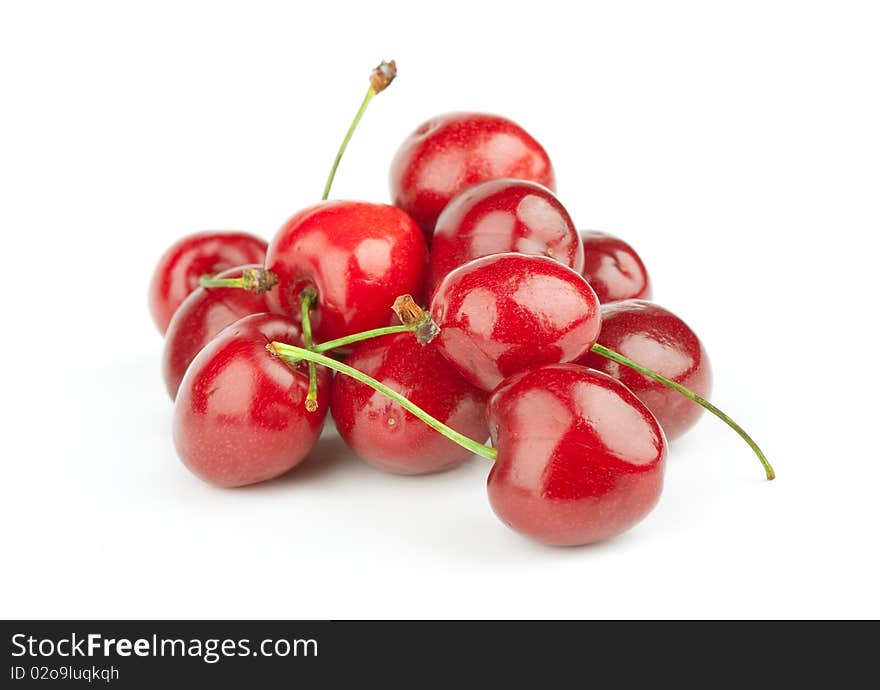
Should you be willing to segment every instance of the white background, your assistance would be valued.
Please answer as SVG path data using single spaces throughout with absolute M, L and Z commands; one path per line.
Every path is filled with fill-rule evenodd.
M 497 3 L 4 2 L 0 15 L 0 230 L 3 240 L 2 434 L 0 614 L 7 617 L 878 617 L 878 376 L 877 239 L 880 228 L 880 17 L 870 2 L 521 3 Z M 591 548 L 553 549 L 526 542 L 495 519 L 484 493 L 489 463 L 476 458 L 453 473 L 423 478 L 389 477 L 358 462 L 333 435 L 324 437 L 309 463 L 278 482 L 245 490 L 216 490 L 191 477 L 175 457 L 170 435 L 172 409 L 158 371 L 162 345 L 146 310 L 146 288 L 155 260 L 176 237 L 201 229 L 240 228 L 269 237 L 293 211 L 317 200 L 336 148 L 380 58 L 397 58 L 400 79 L 373 102 L 340 170 L 333 196 L 387 201 L 387 165 L 402 138 L 430 115 L 459 109 L 495 111 L 517 120 L 546 146 L 556 167 L 559 195 L 580 226 L 616 232 L 636 245 L 653 274 L 656 300 L 680 314 L 702 335 L 716 373 L 714 400 L 751 430 L 776 465 L 779 480 L 768 484 L 746 445 L 712 417 L 672 447 L 664 497 L 646 521 L 620 538 Z

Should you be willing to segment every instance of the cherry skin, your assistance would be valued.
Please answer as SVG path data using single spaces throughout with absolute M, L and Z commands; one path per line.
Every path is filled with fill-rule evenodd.
M 644 264 L 634 249 L 623 240 L 613 235 L 596 231 L 583 231 L 581 235 L 584 251 L 584 263 L 582 273 L 593 288 L 602 304 L 628 299 L 650 299 L 652 292 L 650 280 Z
M 601 306 L 603 326 L 597 342 L 683 385 L 707 400 L 711 391 L 712 376 L 709 358 L 697 335 L 676 315 L 657 305 L 643 300 L 627 300 Z M 604 372 L 619 380 L 644 402 L 657 418 L 670 441 L 679 437 L 695 425 L 703 412 L 703 408 L 663 385 L 629 368 L 589 352 L 580 362 Z
M 351 201 L 332 201 L 320 203 L 297 213 L 282 227 L 270 244 L 267 255 L 267 267 L 279 277 L 279 284 L 266 295 L 273 312 L 298 318 L 300 313 L 300 295 L 305 288 L 311 287 L 317 290 L 317 305 L 312 314 L 312 328 L 316 340 L 330 340 L 387 324 L 391 305 L 399 294 L 421 294 L 427 259 L 426 245 L 418 227 L 408 215 L 393 206 Z
M 490 391 L 508 376 L 544 364 L 574 361 L 592 346 L 599 334 L 601 323 L 598 298 L 580 274 L 552 259 L 508 252 L 476 259 L 452 271 L 441 281 L 432 297 L 430 311 L 440 330 L 435 341 L 440 351 L 455 367 L 464 378 L 483 390 Z
M 612 537 L 634 526 L 655 507 L 662 489 L 667 447 L 662 429 L 650 411 L 621 383 L 603 373 L 574 364 L 544 366 L 506 379 L 492 394 L 488 407 L 492 441 L 499 454 L 486 482 L 490 503 L 497 516 L 516 532 L 548 545 L 584 545 Z
M 149 304 L 152 317 L 159 331 L 164 334 L 174 313 L 187 296 L 198 287 L 201 275 L 218 273 L 227 269 L 245 264 L 262 263 L 265 259 L 267 244 L 263 239 L 244 232 L 211 231 L 192 234 L 182 238 L 169 248 L 160 259 L 154 271 L 149 288 Z
M 163 376 L 169 395 L 173 400 L 189 365 L 200 351 L 224 328 L 245 316 L 270 311 L 264 293 L 257 295 L 248 290 L 224 287 L 200 288 L 193 291 L 174 313 L 166 333 L 163 357 Z M 238 278 L 244 268 L 263 268 L 261 263 L 231 268 L 218 274 L 215 278 Z
M 518 125 L 506 118 L 489 114 L 460 112 L 440 115 L 425 122 L 406 138 L 394 157 L 390 172 L 390 187 L 393 202 L 413 217 L 430 240 L 437 217 L 452 197 L 475 183 L 497 178 L 516 178 L 535 181 L 553 190 L 555 183 L 553 169 L 547 154 L 540 144 Z
M 449 469 L 464 462 L 472 454 L 425 424 L 392 400 L 350 377 L 339 375 L 333 381 L 331 413 L 341 436 L 358 456 L 379 469 L 398 474 L 423 474 Z M 476 388 L 460 377 L 432 343 L 422 347 L 412 333 L 399 333 L 364 341 L 355 346 L 346 363 L 390 387 L 433 416 L 459 432 L 479 442 L 489 437 L 485 411 L 488 394 Z
M 452 199 L 438 217 L 432 241 L 428 273 L 427 293 L 430 294 L 443 277 L 455 268 L 473 259 L 497 253 L 517 252 L 551 257 L 579 272 L 583 269 L 584 256 L 582 243 L 569 214 L 550 190 L 536 183 L 522 180 L 498 179 L 483 182 L 468 188 Z
M 318 410 L 309 413 L 304 405 L 309 383 L 306 365 L 291 367 L 265 349 L 268 343 L 277 340 L 301 345 L 298 327 L 287 319 L 272 314 L 256 314 L 244 318 L 227 327 L 199 353 L 186 372 L 175 401 L 173 433 L 175 445 L 182 461 L 196 476 L 216 486 L 235 487 L 268 480 L 285 473 L 303 460 L 315 444 L 321 432 L 328 407 L 331 377 L 326 369 L 318 367 Z

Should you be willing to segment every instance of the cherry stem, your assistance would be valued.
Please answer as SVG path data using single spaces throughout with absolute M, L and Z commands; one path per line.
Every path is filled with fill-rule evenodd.
M 313 351 L 320 352 L 326 352 L 341 348 L 362 341 L 386 335 L 413 332 L 417 326 L 396 325 L 368 330 L 364 331 L 321 343 L 312 347 Z
M 497 459 L 497 450 L 476 441 L 456 431 L 427 413 L 402 395 L 368 375 L 354 368 L 320 353 L 303 348 L 277 342 L 273 342 L 265 346 L 268 350 L 289 364 L 293 364 L 301 360 L 305 360 L 315 364 L 319 364 L 351 377 L 390 398 L 430 427 L 469 451 L 491 460 Z
M 351 344 L 385 335 L 401 333 L 412 333 L 417 327 L 411 326 L 398 325 L 368 330 L 315 345 L 310 348 L 313 352 L 327 352 L 347 346 Z M 292 363 L 297 358 L 291 357 L 290 362 Z
M 592 346 L 591 351 L 596 354 L 628 367 L 676 391 L 704 408 L 723 421 L 730 427 L 746 442 L 756 455 L 764 468 L 767 480 L 773 480 L 776 476 L 773 468 L 760 448 L 744 429 L 725 413 L 708 401 L 682 385 L 616 352 L 597 343 Z
M 317 296 L 315 290 L 307 287 L 300 295 L 301 307 L 301 320 L 303 340 L 307 348 L 311 348 L 314 346 L 311 327 L 310 316 L 310 310 L 314 303 Z M 314 412 L 318 409 L 317 396 L 317 377 L 316 366 L 312 361 L 308 363 L 309 384 L 305 403 L 306 409 L 310 412 Z
M 210 274 L 201 275 L 200 286 L 204 288 L 235 288 L 248 290 L 257 295 L 267 291 L 279 283 L 278 276 L 273 272 L 264 268 L 243 268 L 241 277 L 235 278 L 216 278 Z
M 308 347 L 314 352 L 326 352 L 345 347 L 358 342 L 387 335 L 413 332 L 421 345 L 427 344 L 440 332 L 430 313 L 422 309 L 410 295 L 402 295 L 396 299 L 392 308 L 403 323 L 399 325 L 376 328 L 352 334 Z
M 370 78 L 370 86 L 338 150 L 323 190 L 322 200 L 327 200 L 340 162 L 349 143 L 372 98 L 387 87 L 396 76 L 396 64 L 393 60 L 389 62 L 383 62 L 372 71 Z

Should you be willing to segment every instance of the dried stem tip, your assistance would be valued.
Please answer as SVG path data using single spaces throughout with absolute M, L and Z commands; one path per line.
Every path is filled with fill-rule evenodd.
M 405 294 L 397 297 L 392 307 L 392 309 L 398 317 L 403 325 L 409 326 L 418 323 L 424 316 L 425 312 L 415 301 L 410 294 Z
M 434 321 L 431 314 L 422 309 L 414 300 L 410 294 L 398 296 L 393 305 L 392 308 L 404 326 L 414 326 L 413 331 L 419 343 L 425 345 L 431 342 L 439 333 L 440 329 Z
M 379 93 L 389 86 L 397 74 L 396 62 L 392 60 L 388 62 L 383 61 L 371 72 L 370 79 L 371 88 L 375 93 Z
M 247 268 L 242 271 L 242 280 L 244 288 L 256 294 L 260 294 L 269 290 L 279 283 L 278 276 L 272 271 L 262 268 Z

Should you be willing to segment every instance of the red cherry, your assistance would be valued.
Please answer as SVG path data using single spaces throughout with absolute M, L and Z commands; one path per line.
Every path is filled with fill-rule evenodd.
M 192 472 L 205 481 L 218 486 L 231 487 L 261 482 L 281 475 L 302 461 L 318 440 L 326 414 L 330 389 L 330 378 L 327 369 L 318 368 L 318 410 L 309 413 L 304 406 L 309 382 L 305 365 L 294 369 L 266 350 L 266 345 L 274 340 L 301 344 L 299 330 L 295 324 L 277 315 L 257 314 L 243 318 L 225 329 L 201 351 L 189 367 L 178 392 L 174 412 L 174 441 L 181 460 Z
M 351 201 L 334 201 L 320 203 L 297 213 L 278 232 L 269 247 L 266 260 L 268 268 L 278 276 L 279 284 L 267 293 L 269 304 L 275 313 L 300 316 L 299 295 L 307 286 L 317 289 L 317 306 L 313 313 L 313 331 L 317 340 L 329 340 L 387 324 L 391 304 L 398 295 L 406 293 L 420 294 L 424 278 L 427 256 L 424 239 L 414 221 L 403 212 L 393 206 Z
M 248 290 L 222 287 L 208 288 L 198 288 L 191 293 L 175 312 L 167 329 L 163 357 L 163 375 L 169 394 L 173 400 L 189 365 L 200 351 L 224 328 L 245 316 L 270 311 L 264 293 L 258 295 Z M 254 264 L 227 269 L 214 277 L 220 279 L 240 277 L 243 269 L 250 268 L 260 269 L 262 265 Z
M 375 467 L 390 472 L 404 474 L 423 474 L 452 468 L 471 457 L 471 453 L 431 428 L 392 400 L 350 377 L 341 375 L 334 378 L 331 413 L 341 436 L 356 454 Z M 432 344 L 421 346 L 410 332 L 376 338 L 359 343 L 345 360 L 347 364 L 376 379 L 406 397 L 429 414 L 479 443 L 489 438 L 485 408 L 488 394 L 463 380 Z
M 581 235 L 584 249 L 584 264 L 582 272 L 596 293 L 601 303 L 605 303 L 634 298 L 650 299 L 652 291 L 649 276 L 642 260 L 632 247 L 622 239 L 606 233 L 594 231 L 583 231 Z
M 491 390 L 509 375 L 544 364 L 574 361 L 592 346 L 599 334 L 601 322 L 598 301 L 594 292 L 580 274 L 554 260 L 545 257 L 506 253 L 476 259 L 450 272 L 438 286 L 432 298 L 430 311 L 441 330 L 435 341 L 441 352 L 467 380 L 484 390 Z
M 569 214 L 550 190 L 536 183 L 520 180 L 501 179 L 487 181 L 468 188 L 450 201 L 438 218 L 433 236 L 428 273 L 427 291 L 429 295 L 444 276 L 457 267 L 473 259 L 493 254 L 511 252 L 549 256 L 579 272 L 583 269 L 584 256 L 582 243 Z
M 428 120 L 406 138 L 394 157 L 390 172 L 390 186 L 393 203 L 409 213 L 420 225 L 427 238 L 431 237 L 437 217 L 452 197 L 475 183 L 496 178 L 516 178 L 534 181 L 554 190 L 554 173 L 549 157 L 539 143 L 514 122 L 500 116 L 477 113 L 449 113 Z
M 657 420 L 629 389 L 605 374 L 573 364 L 543 366 L 507 379 L 494 391 L 489 402 L 490 431 L 498 456 L 488 478 L 487 487 L 492 510 L 512 529 L 539 542 L 554 545 L 582 545 L 610 538 L 632 527 L 649 513 L 658 501 L 662 488 L 667 444 Z
M 227 269 L 245 264 L 262 263 L 265 259 L 267 244 L 263 239 L 244 232 L 211 231 L 188 235 L 171 246 L 160 259 L 154 271 L 149 288 L 149 305 L 152 316 L 160 332 L 164 334 L 175 311 L 188 295 L 199 286 L 199 280 L 202 275 L 218 273 Z
M 653 303 L 641 300 L 626 300 L 602 306 L 602 328 L 598 342 L 688 388 L 699 396 L 708 399 L 711 389 L 712 375 L 708 355 L 696 334 L 676 315 Z M 580 362 L 610 375 L 619 380 L 641 399 L 658 419 L 669 440 L 679 437 L 691 428 L 703 414 L 703 408 L 674 391 L 634 370 L 589 352 Z

